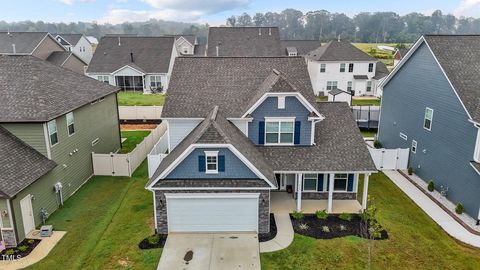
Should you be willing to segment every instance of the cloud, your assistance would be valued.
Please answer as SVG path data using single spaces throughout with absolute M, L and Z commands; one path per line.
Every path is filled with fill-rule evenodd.
M 97 0 L 57 0 L 65 4 L 70 5 L 71 5 L 78 2 L 79 3 L 93 3 Z
M 479 17 L 480 11 L 480 0 L 462 0 L 457 8 L 453 12 L 455 16 L 478 17 Z

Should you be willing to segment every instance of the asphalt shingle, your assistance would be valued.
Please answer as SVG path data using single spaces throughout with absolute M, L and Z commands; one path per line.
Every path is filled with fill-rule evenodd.
M 314 50 L 308 53 L 305 57 L 312 60 L 319 61 L 375 61 L 373 62 L 379 61 L 373 57 L 362 51 L 350 43 L 345 41 L 339 41 L 335 40 L 329 42 Z
M 320 47 L 321 46 L 321 42 L 317 40 L 280 40 L 282 51 L 284 55 L 288 55 L 287 50 L 290 46 L 296 49 L 297 53 L 299 56 L 303 56 L 316 49 Z
M 38 45 L 48 34 L 47 32 L 0 32 L 0 54 L 13 54 L 13 44 L 15 44 L 15 49 L 16 53 L 21 54 L 31 54 Z

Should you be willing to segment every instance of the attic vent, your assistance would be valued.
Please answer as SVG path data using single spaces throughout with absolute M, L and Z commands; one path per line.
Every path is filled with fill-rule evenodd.
M 280 75 L 280 73 L 277 69 L 273 69 L 272 72 L 277 75 Z

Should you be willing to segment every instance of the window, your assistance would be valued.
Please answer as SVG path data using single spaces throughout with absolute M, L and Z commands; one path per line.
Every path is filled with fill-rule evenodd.
M 349 64 L 349 68 L 348 72 L 352 73 L 354 69 L 354 64 L 352 63 Z
M 161 76 L 151 76 L 150 79 L 150 84 L 151 88 L 157 89 L 161 88 L 162 84 L 161 83 Z
M 479 126 L 478 135 L 477 133 L 476 147 L 474 153 L 474 161 L 479 162 L 480 164 L 480 128 Z
M 109 76 L 107 75 L 99 75 L 101 76 L 97 76 L 97 79 L 100 81 L 108 84 L 109 82 Z
M 373 72 L 374 67 L 374 63 L 369 63 L 368 70 L 368 72 Z
M 265 123 L 266 126 L 265 131 L 266 144 L 294 144 L 294 120 L 288 120 L 274 121 L 270 120 Z
M 372 88 L 372 81 L 367 81 L 366 93 L 367 92 L 371 92 Z
M 285 109 L 285 96 L 278 96 L 278 103 L 277 105 L 278 109 Z
M 317 174 L 305 174 L 304 177 L 304 181 L 303 190 L 306 191 L 317 191 Z
M 347 84 L 347 89 L 348 91 L 352 91 L 353 89 L 353 82 L 352 81 L 348 81 Z
M 334 191 L 347 191 L 347 183 L 348 175 L 346 174 L 335 174 L 334 177 Z
M 75 133 L 74 122 L 74 117 L 73 112 L 69 112 L 71 113 L 67 113 L 66 116 L 67 125 L 68 133 L 69 136 L 74 134 Z
M 49 136 L 51 145 L 52 146 L 56 145 L 58 142 L 58 138 L 57 129 L 56 120 L 53 120 L 47 123 L 48 131 Z
M 405 140 L 409 139 L 408 138 L 408 136 L 406 134 L 402 133 L 400 133 L 400 137 Z
M 336 81 L 327 81 L 327 90 L 332 90 L 337 89 L 337 86 L 338 82 Z
M 341 63 L 340 66 L 340 72 L 343 73 L 345 72 L 346 68 L 346 64 L 345 63 Z
M 206 173 L 218 173 L 218 151 L 205 151 L 206 161 Z
M 321 64 L 320 67 L 320 71 L 321 73 L 325 73 L 326 71 L 326 64 Z
M 412 153 L 416 153 L 417 147 L 417 142 L 416 140 L 412 140 L 411 151 Z
M 424 126 L 424 128 L 430 131 L 431 129 L 433 117 L 433 109 L 427 107 L 425 111 Z

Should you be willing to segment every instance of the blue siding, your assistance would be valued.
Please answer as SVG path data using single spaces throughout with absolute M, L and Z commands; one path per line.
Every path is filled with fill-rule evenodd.
M 212 149 L 196 149 L 177 166 L 165 179 L 203 179 L 212 178 L 216 179 L 220 178 L 225 179 L 258 179 L 258 177 L 237 157 L 228 149 L 220 148 L 222 149 Z M 204 172 L 199 172 L 199 157 L 204 157 L 204 151 L 219 151 L 218 156 L 224 156 L 225 169 L 223 172 L 219 170 L 219 174 L 207 174 Z
M 382 103 L 379 139 L 386 148 L 410 148 L 413 140 L 418 142 L 416 155 L 410 151 L 410 165 L 421 178 L 426 181 L 433 180 L 437 189 L 442 185 L 449 187 L 448 198 L 455 203 L 460 202 L 464 205 L 466 212 L 476 218 L 480 204 L 480 177 L 473 169 L 469 163 L 473 158 L 477 130 L 468 120 L 468 116 L 456 95 L 429 50 L 425 44 L 420 46 L 413 56 L 384 88 Z M 423 128 L 424 115 L 426 106 L 434 109 L 432 128 L 429 132 Z M 408 136 L 408 141 L 403 140 L 399 137 L 400 131 Z
M 311 141 L 311 123 L 308 119 L 309 112 L 299 100 L 295 97 L 286 97 L 285 104 L 285 109 L 278 109 L 277 97 L 269 97 L 252 113 L 253 121 L 249 125 L 249 137 L 253 143 L 258 144 L 261 138 L 259 138 L 259 123 L 264 121 L 266 117 L 296 117 L 295 121 L 300 121 L 300 128 L 301 126 L 299 145 L 310 145 Z

